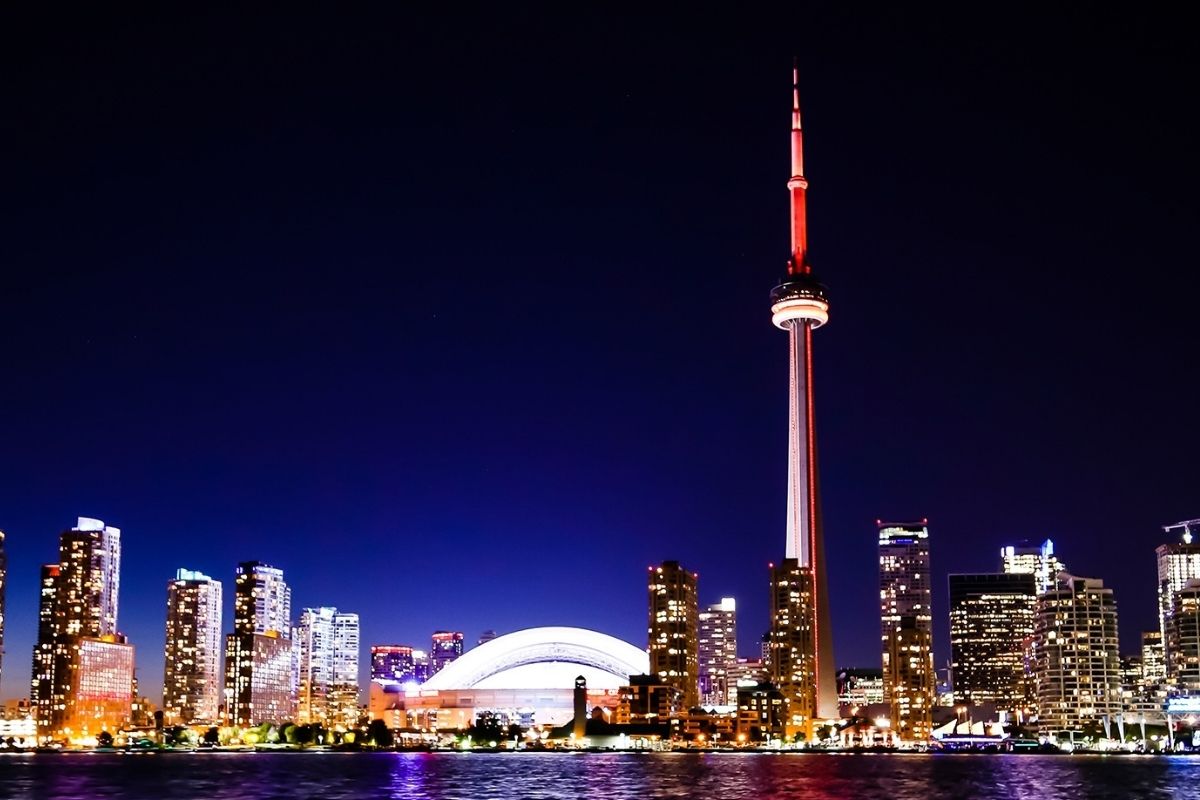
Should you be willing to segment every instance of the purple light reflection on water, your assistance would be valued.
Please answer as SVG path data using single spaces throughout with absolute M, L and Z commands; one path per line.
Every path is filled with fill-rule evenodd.
M 844 798 L 1011 800 L 1163 798 L 1200 798 L 1200 757 L 1110 757 L 1070 756 L 721 754 L 470 754 L 204 753 L 200 754 L 0 755 L 0 799 L 81 800 L 95 798 L 184 798 L 204 800 L 287 798 L 366 798 L 472 800 L 495 798 L 630 800 L 665 798 L 840 800 Z

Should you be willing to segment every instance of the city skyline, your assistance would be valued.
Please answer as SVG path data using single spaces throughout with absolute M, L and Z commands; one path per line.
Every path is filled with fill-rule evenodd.
M 902 20 L 900 27 L 936 48 L 901 47 L 891 27 L 859 29 L 822 18 L 822 38 L 697 63 L 685 38 L 643 44 L 620 64 L 554 52 L 558 72 L 491 48 L 483 31 L 465 32 L 484 57 L 461 61 L 434 48 L 366 47 L 368 68 L 337 43 L 319 71 L 296 56 L 263 66 L 245 48 L 229 68 L 211 64 L 173 28 L 151 43 L 127 29 L 108 30 L 119 51 L 152 56 L 169 46 L 182 62 L 159 77 L 144 74 L 137 58 L 49 63 L 29 53 L 31 91 L 12 106 L 26 124 L 10 184 L 22 207 L 6 218 L 6 262 L 18 266 L 3 353 L 17 388 L 5 398 L 1 519 L 9 565 L 2 696 L 22 696 L 36 629 L 39 567 L 53 557 L 55 535 L 81 514 L 122 528 L 121 621 L 136 651 L 142 691 L 156 697 L 162 670 L 164 586 L 183 567 L 232 585 L 235 564 L 258 557 L 285 570 L 299 606 L 337 606 L 362 614 L 362 642 L 424 645 L 430 632 L 577 623 L 640 644 L 644 565 L 677 558 L 700 574 L 700 604 L 737 597 L 743 656 L 768 618 L 765 569 L 778 555 L 783 500 L 780 335 L 763 319 L 764 285 L 776 275 L 787 204 L 779 184 L 790 53 L 800 52 L 818 264 L 837 300 L 835 326 L 816 363 L 830 578 L 846 585 L 873 569 L 874 519 L 928 517 L 934 533 L 934 643 L 939 667 L 948 659 L 945 573 L 993 571 L 996 547 L 1052 537 L 1075 574 L 1100 577 L 1120 602 L 1124 651 L 1155 626 L 1154 555 L 1164 523 L 1195 516 L 1195 431 L 1188 408 L 1186 291 L 1172 273 L 1185 253 L 1174 219 L 1188 219 L 1189 150 L 1179 148 L 1170 72 L 1146 52 L 1114 72 L 1097 45 L 1074 68 L 1032 31 L 1016 37 L 1043 82 L 996 45 L 978 52 Z M 833 610 L 837 667 L 871 665 L 876 647 L 872 601 L 849 596 Z M 1105 291 L 1133 270 L 1149 300 L 1130 311 L 1120 340 L 1103 340 Z M 529 604 L 529 590 L 557 594 L 581 541 L 601 595 Z M 441 601 L 400 621 L 371 611 L 397 576 L 414 577 L 413 595 Z M 502 316 L 482 339 L 459 307 L 481 279 Z M 520 576 L 511 601 L 445 600 L 448 581 L 491 591 L 498 576 Z M 1029 274 L 1019 325 L 994 290 L 997 274 Z M 1096 391 L 1113 357 L 1130 366 L 1125 382 Z M 1114 94 L 1126 101 L 1147 105 L 1110 118 Z M 274 97 L 276 117 L 257 113 L 261 96 Z M 680 332 L 702 318 L 686 353 Z M 175 79 L 204 72 L 210 89 Z M 1114 184 L 1126 203 L 1101 203 Z M 251 24 L 245 42 L 272 35 Z M 497 135 L 479 142 L 477 121 Z

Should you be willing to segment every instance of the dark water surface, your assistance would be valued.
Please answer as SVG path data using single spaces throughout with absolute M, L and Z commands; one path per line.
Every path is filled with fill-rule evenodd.
M 898 800 L 1019 798 L 1033 800 L 1097 798 L 1200 798 L 1200 758 L 1059 756 L 676 754 L 337 754 L 333 753 L 273 754 L 204 753 L 190 754 L 0 756 L 0 798 L 161 798 L 171 800 L 346 798 L 436 798 L 455 799 L 498 798 L 632 800 L 697 797 L 712 800 L 795 798 L 882 798 Z

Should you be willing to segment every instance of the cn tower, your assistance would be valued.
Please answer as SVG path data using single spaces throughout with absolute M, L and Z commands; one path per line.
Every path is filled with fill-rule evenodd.
M 813 652 L 798 654 L 810 666 L 804 671 L 813 684 L 805 693 L 815 702 L 814 717 L 833 720 L 838 714 L 820 504 L 814 406 L 812 334 L 828 321 L 829 305 L 826 290 L 813 273 L 807 249 L 806 210 L 807 179 L 804 172 L 802 127 L 798 87 L 798 70 L 794 67 L 791 136 L 791 175 L 789 179 L 791 251 L 785 278 L 770 292 L 772 323 L 787 333 L 789 345 L 789 402 L 786 558 L 797 572 L 804 575 L 809 595 L 803 615 L 806 619 L 794 619 L 791 624 L 806 627 L 804 639 Z

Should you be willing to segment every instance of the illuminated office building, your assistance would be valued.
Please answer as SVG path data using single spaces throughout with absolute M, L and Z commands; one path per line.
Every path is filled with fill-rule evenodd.
M 787 703 L 782 715 L 787 738 L 802 734 L 806 739 L 812 737 L 818 715 L 815 653 L 812 571 L 797 559 L 790 558 L 777 565 L 771 563 L 771 623 L 767 664 L 770 679 Z
M 699 705 L 698 676 L 698 620 L 697 575 L 683 569 L 678 561 L 665 561 L 658 567 L 650 567 L 648 574 L 649 611 L 648 628 L 650 670 L 667 684 L 679 689 L 685 709 L 690 709 Z
M 5 548 L 5 535 L 3 531 L 0 531 L 0 678 L 2 678 L 3 672 L 4 635 L 5 621 L 5 604 L 7 580 L 7 560 Z
M 358 689 L 359 618 L 357 614 L 339 613 L 336 608 L 303 609 L 296 630 L 296 638 L 299 656 L 298 705 L 297 723 L 319 723 L 328 726 L 354 726 L 358 717 Z
M 291 593 L 281 570 L 261 562 L 241 562 L 236 569 L 234 607 L 234 632 L 226 636 L 225 689 L 226 715 L 235 725 L 248 726 L 291 719 L 294 715 L 296 696 L 296 662 L 290 628 Z
M 1171 617 L 1177 607 L 1176 595 L 1185 589 L 1190 581 L 1200 579 L 1200 543 L 1193 542 L 1193 529 L 1200 530 L 1200 520 L 1191 520 L 1163 527 L 1165 531 L 1182 530 L 1181 541 L 1161 545 L 1156 549 L 1158 585 L 1159 627 L 1162 638 L 1166 671 L 1166 684 L 1172 693 L 1180 692 L 1187 693 L 1194 691 L 1192 680 L 1181 675 L 1178 670 L 1184 669 L 1199 656 L 1195 651 L 1174 652 L 1173 647 L 1187 647 L 1189 639 L 1181 634 L 1186 625 L 1175 626 L 1175 640 L 1173 645 Z M 1189 603 L 1183 603 L 1179 608 L 1190 608 Z
M 1047 539 L 1040 545 L 1033 545 L 1026 543 L 1005 547 L 1001 549 L 1002 569 L 1005 574 L 1031 574 L 1035 576 L 1037 594 L 1041 594 L 1054 587 L 1057 574 L 1068 569 L 1055 555 L 1053 540 Z
M 203 573 L 180 569 L 168 584 L 163 705 L 164 718 L 172 723 L 214 722 L 218 720 L 222 694 L 221 642 L 222 614 L 222 584 Z
M 1076 577 L 1064 572 L 1060 574 L 1054 588 L 1038 597 L 1032 651 L 1039 728 L 1045 733 L 1081 729 L 1085 723 L 1111 719 L 1123 709 L 1116 603 L 1111 589 L 1104 588 L 1102 580 Z
M 736 703 L 736 683 L 731 681 L 730 671 L 737 661 L 736 602 L 734 598 L 722 598 L 720 603 L 710 605 L 698 613 L 698 666 L 700 703 L 706 706 L 719 705 L 732 705 Z
M 39 738 L 78 740 L 96 736 L 102 730 L 114 731 L 129 720 L 131 703 L 133 648 L 116 630 L 119 599 L 120 530 L 95 519 L 80 517 L 76 526 L 60 534 L 58 564 L 42 567 L 39 606 L 39 635 L 34 650 L 31 696 Z
M 884 687 L 891 710 L 891 732 L 902 741 L 925 742 L 932 733 L 932 709 L 936 699 L 936 676 L 933 663 L 929 533 L 925 520 L 913 523 L 877 522 L 879 550 L 882 652 Z
M 949 579 L 951 655 L 954 702 L 969 704 L 994 703 L 998 709 L 1016 712 L 1029 710 L 1032 695 L 1026 660 L 1026 649 L 1033 635 L 1037 593 L 1036 576 L 1032 574 L 951 574 Z
M 1143 680 L 1147 686 L 1161 686 L 1166 684 L 1167 674 L 1162 634 L 1160 631 L 1145 631 L 1142 635 L 1141 653 L 1142 657 Z
M 413 647 L 401 645 L 373 645 L 371 649 L 371 681 L 401 684 L 416 682 L 414 655 Z
M 1200 579 L 1190 579 L 1171 593 L 1171 606 L 1165 616 L 1166 629 L 1164 638 L 1168 679 L 1172 694 L 1200 696 Z
M 431 642 L 429 676 L 435 674 L 443 669 L 462 655 L 464 651 L 464 633 L 457 631 L 437 631 L 433 633 Z

